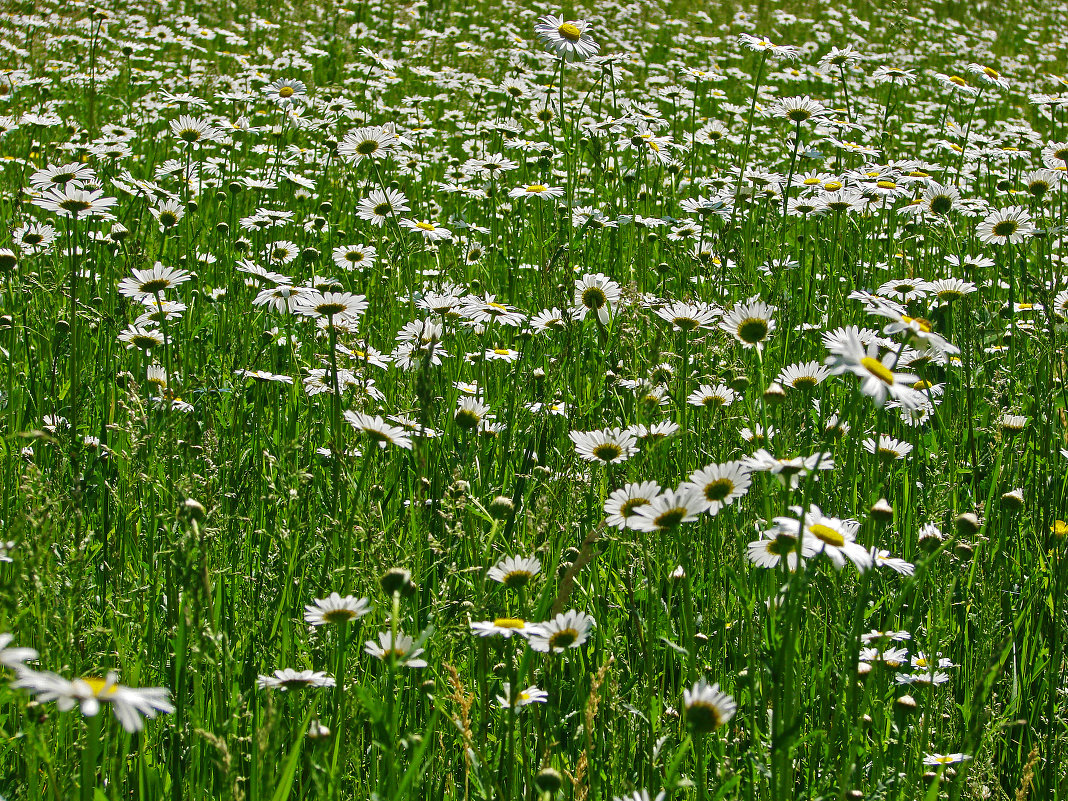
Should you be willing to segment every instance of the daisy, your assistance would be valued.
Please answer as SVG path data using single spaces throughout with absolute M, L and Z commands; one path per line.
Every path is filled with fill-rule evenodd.
M 263 94 L 280 107 L 285 108 L 306 99 L 307 93 L 306 85 L 300 80 L 283 78 L 275 81 L 262 89 Z
M 425 242 L 435 242 L 441 240 L 452 238 L 452 232 L 448 229 L 444 227 L 427 220 L 418 221 L 404 218 L 400 220 L 400 225 L 410 231 L 414 233 L 422 236 Z
M 146 351 L 164 344 L 164 338 L 158 330 L 141 325 L 131 324 L 124 331 L 120 333 L 118 339 L 126 344 L 127 348 L 131 350 L 135 348 Z
M 873 340 L 865 349 L 854 330 L 849 330 L 842 341 L 833 344 L 832 355 L 825 361 L 833 374 L 838 375 L 849 372 L 861 378 L 861 392 L 873 398 L 877 405 L 883 406 L 889 397 L 905 407 L 914 407 L 922 404 L 924 397 L 910 386 L 919 379 L 912 374 L 894 372 L 897 356 L 890 352 L 878 359 L 879 344 Z
M 583 20 L 573 20 L 567 21 L 554 15 L 547 15 L 540 18 L 535 25 L 535 32 L 545 47 L 568 62 L 584 61 L 597 54 L 600 48 L 590 35 L 590 24 Z
M 886 435 L 879 435 L 878 439 L 870 438 L 863 440 L 862 446 L 866 452 L 880 456 L 880 460 L 886 463 L 904 459 L 914 448 L 911 444 L 898 440 Z
M 830 376 L 830 370 L 815 361 L 811 361 L 801 364 L 795 364 L 782 368 L 776 380 L 781 386 L 807 392 L 812 390 Z
M 473 634 L 478 637 L 501 636 L 507 639 L 515 635 L 527 638 L 538 631 L 537 625 L 517 618 L 497 618 L 491 621 L 472 621 L 469 626 Z
M 564 189 L 560 187 L 552 187 L 541 184 L 530 184 L 517 187 L 509 191 L 509 198 L 516 199 L 531 197 L 535 197 L 547 200 L 562 197 L 564 193 Z
M 464 396 L 458 400 L 456 412 L 454 414 L 454 421 L 458 428 L 468 431 L 476 429 L 490 412 L 490 407 L 479 399 L 475 397 Z
M 759 37 L 744 32 L 738 35 L 738 42 L 747 49 L 760 53 L 788 59 L 797 59 L 800 55 L 800 51 L 796 46 L 776 45 L 765 37 Z
M 688 396 L 687 401 L 690 405 L 701 407 L 717 409 L 723 407 L 729 406 L 737 400 L 738 396 L 736 392 L 725 384 L 721 383 L 714 387 L 704 383 Z
M 971 759 L 972 756 L 960 753 L 945 754 L 934 753 L 925 755 L 923 764 L 926 766 L 943 767 L 949 765 L 956 764 Z
M 347 410 L 343 413 L 345 418 L 355 429 L 366 434 L 372 441 L 377 443 L 380 449 L 384 449 L 391 444 L 406 450 L 411 450 L 413 446 L 412 439 L 403 428 L 386 423 L 382 417 L 377 415 L 373 416 Z
M 383 190 L 374 190 L 357 204 L 356 214 L 359 219 L 367 221 L 377 226 L 383 226 L 390 217 L 398 217 L 410 210 L 405 195 L 400 191 L 390 188 Z
M 827 114 L 827 109 L 823 104 L 807 96 L 801 97 L 795 97 L 783 99 L 777 103 L 768 111 L 768 115 L 782 118 L 796 124 L 800 124 L 812 120 L 817 120 Z
M 117 198 L 103 197 L 103 190 L 85 190 L 69 183 L 62 188 L 51 188 L 38 197 L 31 200 L 32 204 L 67 218 L 111 217 L 109 209 L 117 202 Z
M 750 472 L 743 461 L 731 461 L 724 463 L 712 464 L 692 473 L 683 487 L 692 487 L 702 494 L 707 504 L 707 512 L 714 517 L 722 509 L 748 493 L 751 483 Z
M 636 437 L 630 431 L 618 428 L 587 431 L 571 431 L 569 435 L 575 446 L 577 454 L 585 461 L 609 464 L 625 461 L 638 452 Z
M 54 673 L 23 670 L 12 683 L 13 687 L 25 690 L 36 697 L 39 702 L 55 701 L 59 710 L 66 711 L 77 705 L 84 716 L 93 717 L 100 711 L 102 705 L 109 705 L 115 716 L 126 731 L 132 733 L 140 731 L 144 728 L 144 719 L 154 719 L 160 712 L 173 713 L 174 708 L 169 699 L 169 690 L 165 688 L 133 688 L 120 685 L 114 672 L 109 672 L 105 678 L 92 677 L 78 678 L 70 681 Z
M 553 653 L 569 648 L 580 648 L 587 640 L 591 631 L 595 626 L 595 620 L 585 613 L 573 610 L 568 610 L 537 626 L 537 631 L 532 633 L 529 638 L 530 647 L 535 651 Z
M 371 606 L 367 598 L 357 598 L 351 595 L 342 597 L 336 591 L 325 598 L 314 600 L 312 604 L 305 606 L 305 621 L 309 624 L 316 627 L 328 624 L 341 623 L 359 619 L 371 612 Z
M 772 316 L 778 309 L 761 301 L 755 296 L 746 301 L 738 303 L 720 322 L 720 328 L 733 336 L 745 347 L 762 349 L 765 341 L 775 331 L 776 325 Z
M 797 489 L 801 479 L 814 470 L 834 470 L 834 458 L 824 453 L 816 453 L 806 457 L 797 457 L 790 459 L 784 459 L 776 458 L 765 449 L 761 448 L 753 455 L 742 460 L 745 467 L 754 472 L 768 472 L 775 476 L 783 486 L 787 486 L 791 489 Z
M 161 233 L 175 227 L 184 217 L 186 212 L 186 206 L 177 200 L 170 199 L 164 201 L 158 206 L 150 208 L 149 211 L 159 224 Z
M 502 686 L 502 694 L 496 696 L 496 700 L 502 709 L 513 709 L 517 710 L 532 703 L 545 703 L 548 698 L 548 693 L 532 685 L 518 692 L 514 698 L 512 697 L 511 686 L 510 682 L 504 682 Z
M 398 137 L 392 125 L 374 126 L 357 128 L 346 135 L 338 145 L 337 150 L 338 155 L 354 165 L 358 165 L 365 159 L 377 160 L 388 156 L 401 141 Z
M 1035 235 L 1037 228 L 1032 224 L 1030 213 L 1023 206 L 1011 206 L 1003 209 L 994 210 L 976 227 L 976 234 L 983 244 L 1018 244 Z
M 903 559 L 897 558 L 890 555 L 889 551 L 872 547 L 871 554 L 876 567 L 884 567 L 900 574 L 910 576 L 914 574 L 915 570 L 915 566 L 911 563 Z
M 52 225 L 34 222 L 24 224 L 15 231 L 13 238 L 15 245 L 26 255 L 48 252 L 58 236 L 56 230 Z
M 378 642 L 366 641 L 364 650 L 369 655 L 384 661 L 392 659 L 397 666 L 416 668 L 422 668 L 427 666 L 427 662 L 419 656 L 423 655 L 424 649 L 416 647 L 413 638 L 399 631 L 395 640 L 391 631 L 384 631 L 379 634 Z
M 793 572 L 798 566 L 798 538 L 795 525 L 792 529 L 778 527 L 761 532 L 760 538 L 747 544 L 747 557 L 757 568 L 774 569 L 785 559 L 789 570 Z M 802 543 L 802 552 L 801 565 L 804 559 L 812 555 L 812 550 L 806 543 Z
M 316 319 L 321 317 L 332 318 L 359 317 L 368 307 L 365 296 L 344 292 L 339 292 L 312 290 L 305 290 L 298 298 L 295 311 L 299 314 Z
M 662 319 L 672 324 L 672 329 L 677 332 L 683 332 L 688 333 L 711 328 L 720 313 L 718 309 L 708 304 L 678 301 L 656 310 L 656 314 Z
M 188 271 L 165 266 L 158 262 L 150 269 L 134 269 L 132 277 L 124 279 L 120 282 L 118 288 L 120 293 L 125 296 L 137 300 L 152 298 L 168 289 L 178 286 L 190 280 L 192 276 Z
M 574 307 L 577 319 L 584 317 L 591 311 L 595 313 L 599 322 L 606 326 L 622 294 L 619 284 L 604 274 L 597 273 L 585 275 L 575 283 L 574 300 Z
M 511 556 L 501 560 L 487 571 L 487 578 L 502 584 L 509 589 L 518 589 L 526 586 L 541 570 L 541 561 L 535 557 L 527 557 Z
M 629 483 L 611 493 L 605 501 L 604 510 L 606 517 L 606 524 L 622 529 L 628 526 L 633 519 L 637 508 L 651 503 L 661 492 L 660 485 L 654 481 L 646 481 L 638 483 Z
M 709 685 L 702 679 L 684 692 L 683 701 L 688 725 L 697 732 L 704 733 L 714 731 L 727 723 L 734 715 L 737 709 L 737 705 L 731 696 L 719 690 L 718 684 Z
M 199 149 L 200 144 L 218 140 L 222 133 L 207 120 L 197 118 L 187 115 L 183 115 L 178 118 L 170 121 L 171 133 L 184 145 Z
M 9 633 L 2 633 L 0 637 L 0 665 L 16 672 L 20 672 L 28 669 L 24 662 L 38 659 L 38 653 L 35 649 L 26 647 L 9 647 L 15 636 Z M 4 558 L 0 561 L 12 561 L 6 554 L 9 544 L 3 543 Z
M 809 510 L 805 513 L 803 535 L 813 554 L 826 554 L 838 569 L 842 568 L 847 560 L 853 562 L 861 573 L 865 571 L 873 565 L 873 557 L 869 551 L 855 542 L 856 534 L 861 525 L 855 521 L 840 519 L 824 515 L 816 504 L 810 504 Z M 786 521 L 796 525 L 797 521 L 792 518 L 775 518 L 776 522 L 782 524 Z
M 628 525 L 635 530 L 653 532 L 672 531 L 682 524 L 696 521 L 699 514 L 707 509 L 708 503 L 698 488 L 684 484 L 676 490 L 668 489 L 653 499 L 649 504 L 638 506 L 634 511 L 632 522 L 628 521 Z
M 258 689 L 278 689 L 284 692 L 293 689 L 334 687 L 336 683 L 333 677 L 322 671 L 305 670 L 299 671 L 289 668 L 276 670 L 272 675 L 259 675 L 257 681 Z

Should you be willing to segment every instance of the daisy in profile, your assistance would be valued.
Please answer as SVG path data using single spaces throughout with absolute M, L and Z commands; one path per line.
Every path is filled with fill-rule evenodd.
M 915 570 L 915 566 L 911 563 L 903 559 L 894 557 L 886 550 L 873 547 L 871 553 L 875 567 L 886 568 L 902 575 L 910 576 L 914 574 Z
M 707 509 L 708 503 L 698 489 L 684 484 L 676 490 L 669 489 L 655 498 L 648 504 L 637 507 L 632 521 L 627 524 L 635 530 L 651 532 L 672 531 L 684 523 L 693 522 L 698 519 L 698 515 Z
M 881 407 L 890 398 L 909 408 L 922 405 L 925 397 L 911 386 L 919 379 L 916 375 L 895 372 L 897 357 L 893 352 L 887 352 L 880 360 L 878 356 L 879 346 L 875 340 L 866 347 L 862 345 L 855 331 L 847 330 L 843 338 L 833 344 L 832 355 L 825 361 L 833 374 L 851 373 L 862 379 L 861 392 L 873 398 L 876 404 Z
M 659 484 L 653 480 L 637 483 L 630 483 L 612 492 L 605 501 L 604 508 L 607 525 L 623 529 L 629 525 L 634 517 L 636 509 L 649 504 L 660 495 L 661 489 Z
M 873 438 L 867 438 L 862 442 L 862 446 L 866 452 L 878 456 L 881 461 L 888 464 L 898 460 L 902 460 L 914 449 L 911 444 L 896 439 L 887 435 L 879 435 L 877 440 Z
M 192 276 L 188 271 L 165 266 L 158 262 L 150 269 L 134 269 L 132 277 L 125 278 L 120 282 L 118 287 L 120 294 L 139 301 L 145 298 L 152 298 L 168 289 L 178 286 L 190 280 Z
M 702 384 L 688 396 L 687 401 L 690 405 L 714 409 L 729 406 L 737 400 L 738 396 L 736 392 L 725 384 L 721 383 L 715 386 Z
M 409 219 L 401 219 L 399 223 L 402 227 L 410 231 L 415 234 L 422 236 L 425 242 L 431 243 L 452 238 L 452 232 L 448 229 L 431 221 L 425 219 L 420 221 Z
M 104 705 L 110 706 L 115 716 L 126 731 L 133 733 L 144 729 L 144 719 L 154 719 L 160 712 L 173 713 L 174 708 L 169 699 L 169 690 L 165 688 L 135 688 L 119 685 L 115 672 L 109 672 L 105 678 L 89 677 L 68 680 L 54 673 L 22 670 L 11 686 L 28 691 L 40 702 L 55 701 L 59 710 L 66 711 L 78 706 L 85 717 L 95 717 Z
M 550 200 L 564 196 L 564 189 L 560 187 L 552 187 L 541 184 L 530 184 L 517 187 L 509 191 L 509 197 L 513 199 L 528 198 L 534 197 L 546 200 Z
M 621 289 L 618 283 L 604 274 L 597 273 L 585 275 L 575 283 L 574 300 L 574 307 L 577 319 L 585 316 L 590 312 L 594 312 L 602 326 L 607 324 L 617 305 L 621 294 Z
M 716 730 L 727 723 L 734 715 L 737 709 L 737 705 L 731 696 L 719 690 L 718 684 L 708 685 L 702 678 L 690 689 L 684 690 L 683 701 L 687 723 L 695 732 L 706 733 Z
M 357 598 L 351 595 L 342 597 L 336 591 L 325 598 L 314 600 L 312 604 L 305 606 L 305 621 L 309 624 L 316 627 L 329 624 L 342 623 L 360 619 L 371 611 L 371 605 L 367 598 Z
M 500 636 L 506 639 L 516 636 L 528 637 L 539 630 L 537 625 L 518 618 L 505 618 L 501 617 L 490 621 L 472 621 L 469 627 L 475 636 L 481 637 Z
M 333 687 L 336 683 L 334 678 L 326 673 L 321 671 L 306 670 L 298 671 L 290 668 L 276 670 L 272 675 L 260 675 L 257 680 L 258 689 L 278 689 L 283 692 L 294 689 Z
M 345 418 L 356 430 L 365 434 L 383 450 L 391 444 L 403 449 L 412 450 L 413 444 L 410 435 L 401 427 L 388 424 L 382 417 L 377 415 L 373 416 L 362 413 L 347 410 L 343 413 Z
M 67 184 L 60 188 L 51 188 L 38 197 L 31 200 L 32 204 L 66 218 L 87 218 L 92 217 L 111 218 L 109 210 L 117 202 L 117 198 L 105 197 L 102 189 L 90 190 L 83 189 L 75 184 Z
M 580 19 L 567 21 L 554 15 L 547 15 L 540 18 L 535 26 L 535 32 L 545 47 L 568 62 L 584 61 L 597 54 L 600 48 L 590 35 L 590 24 Z
M 299 295 L 296 307 L 296 312 L 301 315 L 313 318 L 354 318 L 360 316 L 368 307 L 365 296 L 344 292 L 306 290 Z
M 834 458 L 828 454 L 819 452 L 806 457 L 798 457 L 786 459 L 774 457 L 770 452 L 762 448 L 753 455 L 742 460 L 744 466 L 753 472 L 769 472 L 777 478 L 781 485 L 794 489 L 799 488 L 800 480 L 812 472 L 818 470 L 834 470 Z
M 722 509 L 748 493 L 751 483 L 750 472 L 743 461 L 731 461 L 723 463 L 712 464 L 692 473 L 683 487 L 691 487 L 701 493 L 707 503 L 707 512 L 714 517 Z
M 725 315 L 720 324 L 720 328 L 732 336 L 746 348 L 763 348 L 763 344 L 775 330 L 776 326 L 773 316 L 777 308 L 760 301 L 754 296 L 747 301 L 739 303 Z
M 502 709 L 513 709 L 517 711 L 523 707 L 533 703 L 545 703 L 548 698 L 548 693 L 532 685 L 520 691 L 513 698 L 510 682 L 504 682 L 502 686 L 502 693 L 495 698 Z
M 398 632 L 394 641 L 392 632 L 387 631 L 379 633 L 378 641 L 366 641 L 364 650 L 369 655 L 384 661 L 394 659 L 397 666 L 413 668 L 422 668 L 427 666 L 427 662 L 421 657 L 425 649 L 415 647 L 415 642 L 411 636 Z
M 926 766 L 943 768 L 944 767 L 962 762 L 973 758 L 967 754 L 959 753 L 944 754 L 936 753 L 925 755 L 923 764 Z
M 532 633 L 529 638 L 530 647 L 537 652 L 557 653 L 567 649 L 579 648 L 587 641 L 595 623 L 594 618 L 582 612 L 570 610 L 556 615 L 550 620 L 537 625 L 537 631 Z
M 487 578 L 502 584 L 509 589 L 519 589 L 526 586 L 541 570 L 541 561 L 535 557 L 527 557 L 511 556 L 498 561 L 487 573 Z
M 720 314 L 719 310 L 708 304 L 677 301 L 656 310 L 656 314 L 662 319 L 670 323 L 673 331 L 688 333 L 711 328 Z
M 1037 229 L 1032 223 L 1030 214 L 1024 206 L 1010 206 L 990 213 L 976 228 L 976 234 L 982 243 L 998 245 L 1007 244 L 1018 244 L 1035 235 Z
M 636 436 L 627 429 L 614 428 L 587 432 L 573 431 L 569 434 L 579 456 L 586 461 L 609 464 L 625 461 L 638 452 Z
M 808 392 L 812 390 L 830 376 L 830 370 L 816 361 L 810 361 L 800 364 L 793 364 L 783 368 L 780 372 L 776 380 L 782 387 Z
M 800 57 L 800 50 L 794 46 L 775 44 L 765 37 L 760 37 L 747 33 L 741 33 L 738 37 L 739 43 L 748 50 L 781 58 L 794 59 Z

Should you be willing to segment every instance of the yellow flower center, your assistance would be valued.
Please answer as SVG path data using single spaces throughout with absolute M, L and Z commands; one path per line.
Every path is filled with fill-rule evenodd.
M 930 322 L 923 318 L 915 318 L 906 316 L 902 316 L 902 320 L 907 324 L 911 325 L 912 323 L 916 323 L 922 332 L 931 333 L 932 329 Z
M 547 187 L 543 185 L 536 185 L 527 186 L 525 191 L 528 193 L 534 193 L 539 194 L 546 191 Z
M 524 629 L 526 624 L 524 620 L 511 618 L 498 618 L 493 621 L 495 627 L 507 629 Z
M 949 80 L 953 83 L 959 86 L 968 86 L 967 81 L 960 76 L 954 75 L 955 76 L 950 76 Z
M 506 348 L 496 348 L 493 352 L 497 355 L 503 356 L 507 356 L 510 354 L 510 350 Z
M 581 30 L 575 25 L 569 22 L 565 22 L 558 27 L 558 33 L 565 39 L 573 43 L 579 41 L 581 37 Z
M 870 357 L 865 357 L 861 360 L 861 364 L 873 375 L 888 385 L 894 385 L 894 376 L 892 372 L 877 359 Z
M 282 86 L 279 91 L 279 95 L 284 98 L 288 98 L 294 96 L 294 91 L 293 87 L 289 86 Z
M 107 680 L 97 677 L 86 677 L 83 680 L 90 688 L 94 696 L 102 700 L 106 699 L 116 693 L 116 685 L 108 686 Z
M 823 524 L 814 524 L 808 529 L 816 538 L 829 545 L 837 547 L 842 547 L 845 543 L 845 538 L 841 533 L 830 527 Z
M 432 231 L 436 230 L 434 225 L 430 223 L 424 222 L 416 222 L 416 227 L 422 230 L 427 231 Z

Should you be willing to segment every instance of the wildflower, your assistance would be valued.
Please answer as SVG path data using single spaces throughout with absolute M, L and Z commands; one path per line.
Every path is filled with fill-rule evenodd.
M 736 305 L 731 311 L 726 314 L 720 324 L 721 329 L 735 337 L 744 347 L 762 349 L 765 341 L 775 331 L 776 325 L 772 316 L 778 309 L 761 301 L 754 296 L 747 301 Z
M 648 481 L 637 483 L 629 483 L 611 493 L 605 501 L 604 508 L 607 524 L 622 529 L 628 526 L 632 523 L 637 508 L 651 503 L 661 492 L 660 485 L 654 481 Z
M 953 753 L 944 755 L 937 753 L 934 753 L 925 755 L 923 765 L 928 766 L 943 767 L 949 765 L 956 764 L 971 759 L 971 756 L 961 753 Z
M 636 437 L 629 431 L 617 428 L 595 431 L 573 431 L 569 434 L 579 456 L 586 461 L 608 464 L 625 461 L 638 452 Z
M 879 346 L 874 340 L 865 349 L 854 330 L 848 330 L 842 342 L 833 345 L 832 354 L 826 361 L 833 374 L 853 373 L 862 379 L 861 392 L 873 398 L 877 405 L 882 406 L 889 397 L 906 407 L 915 407 L 922 403 L 924 397 L 910 386 L 918 380 L 916 375 L 893 372 L 898 357 L 892 353 L 887 353 L 881 359 L 877 358 Z
M 470 627 L 473 634 L 480 637 L 501 636 L 507 639 L 515 635 L 523 637 L 528 637 L 539 631 L 537 624 L 533 624 L 519 618 L 497 618 L 491 621 L 471 621 Z
M 9 647 L 15 636 L 10 633 L 1 633 L 0 638 L 0 665 L 16 672 L 28 670 L 24 662 L 33 661 L 38 658 L 38 653 L 35 649 L 26 647 Z M 10 557 L 2 560 L 10 562 Z
M 731 696 L 719 690 L 718 684 L 708 685 L 702 678 L 692 688 L 684 691 L 683 701 L 688 725 L 697 733 L 708 733 L 726 724 L 735 714 L 737 705 Z
M 627 522 L 630 527 L 640 531 L 659 532 L 675 530 L 680 524 L 697 521 L 699 514 L 708 508 L 708 503 L 698 488 L 684 484 L 676 490 L 667 490 L 653 499 L 649 504 L 637 507 L 634 511 L 633 523 Z
M 105 678 L 89 677 L 68 680 L 54 673 L 23 670 L 12 683 L 13 687 L 25 690 L 42 702 L 55 701 L 60 711 L 67 711 L 78 705 L 83 716 L 94 717 L 105 703 L 109 705 L 125 731 L 133 733 L 144 729 L 144 718 L 153 719 L 159 712 L 171 713 L 175 710 L 169 699 L 169 690 L 165 688 L 133 688 L 117 684 L 117 675 L 110 671 Z
M 548 698 L 548 693 L 533 685 L 529 686 L 512 697 L 511 686 L 510 682 L 504 682 L 502 686 L 502 693 L 495 698 L 501 708 L 518 710 L 523 707 L 533 703 L 545 703 Z
M 541 562 L 535 557 L 523 557 L 513 556 L 501 560 L 487 572 L 487 577 L 502 584 L 511 589 L 518 589 L 526 586 L 532 578 L 541 571 Z
M 336 683 L 334 678 L 321 671 L 305 670 L 299 671 L 289 668 L 276 670 L 270 675 L 260 675 L 257 680 L 258 689 L 278 689 L 284 692 L 292 689 L 334 687 Z
M 391 444 L 403 449 L 411 450 L 413 446 L 411 438 L 403 428 L 386 423 L 382 417 L 377 415 L 373 416 L 347 410 L 343 413 L 345 418 L 355 429 L 366 434 L 373 442 L 377 443 L 380 449 L 384 449 Z
M 422 668 L 427 666 L 427 662 L 420 657 L 424 649 L 416 647 L 413 638 L 400 632 L 398 632 L 395 640 L 392 633 L 387 631 L 379 633 L 378 642 L 370 641 L 365 642 L 365 653 L 384 661 L 389 660 L 394 660 L 396 665 L 411 668 Z
M 606 325 L 618 302 L 621 292 L 619 285 L 613 280 L 602 273 L 584 275 L 581 279 L 576 281 L 574 299 L 576 316 L 585 316 L 588 312 L 593 311 L 602 325 Z
M 305 621 L 313 626 L 319 626 L 356 620 L 365 616 L 371 611 L 371 606 L 367 598 L 357 598 L 352 595 L 341 597 L 336 591 L 323 599 L 315 599 L 312 604 L 305 606 Z
M 762 448 L 753 455 L 742 460 L 743 465 L 753 472 L 768 472 L 775 476 L 783 486 L 787 486 L 791 489 L 797 489 L 801 479 L 814 470 L 834 470 L 834 464 L 833 457 L 825 453 L 819 452 L 806 457 L 798 457 L 787 459 L 776 458 L 766 449 Z
M 976 234 L 982 243 L 999 245 L 1004 244 L 1018 244 L 1033 236 L 1037 230 L 1031 221 L 1030 213 L 1023 206 L 1011 206 L 1006 208 L 993 211 L 976 227 Z
M 535 26 L 535 32 L 545 47 L 569 62 L 584 61 L 597 54 L 600 48 L 590 35 L 590 24 L 582 20 L 574 20 L 566 21 L 554 15 L 547 15 L 540 18 Z
M 135 300 L 141 300 L 146 297 L 152 298 L 166 290 L 180 285 L 192 279 L 191 274 L 184 270 L 165 266 L 158 262 L 150 269 L 134 269 L 132 277 L 126 278 L 121 281 L 118 288 L 120 293 Z
M 552 619 L 538 625 L 537 631 L 532 633 L 529 638 L 530 647 L 535 651 L 554 653 L 569 648 L 578 648 L 585 644 L 595 624 L 594 618 L 582 612 L 571 610 L 558 614 Z
M 751 483 L 750 472 L 743 461 L 728 461 L 730 462 L 709 465 L 691 474 L 684 487 L 693 487 L 703 495 L 708 505 L 706 511 L 714 517 L 721 509 L 747 494 Z

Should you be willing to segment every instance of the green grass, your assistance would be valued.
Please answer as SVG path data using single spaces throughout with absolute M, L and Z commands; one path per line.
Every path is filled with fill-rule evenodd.
M 1068 473 L 1064 166 L 1041 175 L 1045 146 L 1066 140 L 1065 109 L 1030 95 L 1068 92 L 1057 9 L 902 3 L 891 9 L 810 3 L 565 6 L 565 19 L 586 19 L 607 63 L 562 63 L 535 39 L 534 22 L 553 7 L 435 1 L 426 4 L 114 3 L 15 3 L 0 15 L 0 222 L 0 433 L 0 534 L 11 562 L 0 563 L 0 630 L 40 655 L 29 667 L 71 679 L 116 673 L 123 687 L 167 687 L 171 708 L 130 733 L 108 709 L 66 708 L 4 682 L 0 695 L 0 796 L 18 799 L 612 799 L 642 791 L 675 799 L 1065 799 L 1065 515 Z M 897 318 L 953 343 L 943 355 L 918 351 L 893 331 L 879 348 L 930 412 L 918 426 L 864 394 L 854 374 L 828 375 L 811 388 L 771 387 L 784 368 L 829 358 L 823 335 L 845 325 L 884 331 L 859 294 L 912 279 L 923 293 L 900 302 Z M 749 490 L 717 512 L 653 532 L 607 524 L 605 500 L 631 481 L 676 489 L 702 467 L 753 458 L 762 447 L 780 459 L 834 460 L 791 485 L 753 468 Z M 755 566 L 746 547 L 769 529 L 793 530 L 813 503 L 834 529 L 913 565 L 914 574 L 844 565 L 808 551 L 801 571 Z M 40 206 L 32 175 L 72 161 L 91 169 L 114 218 L 64 217 Z M 572 609 L 596 621 L 580 647 L 541 654 L 523 637 L 473 637 L 470 623 L 507 617 L 540 623 Z M 157 262 L 192 274 L 156 296 L 187 308 L 148 325 L 160 341 L 145 349 L 119 339 L 144 308 L 118 285 Z M 261 289 L 283 285 L 288 283 L 365 295 L 367 308 L 344 325 L 253 303 Z M 668 423 L 679 428 L 610 465 L 583 460 L 570 434 Z M 599 273 L 619 284 L 606 322 L 591 312 L 551 330 L 530 330 L 536 313 L 578 305 L 575 283 Z M 700 680 L 718 684 L 738 707 L 727 722 L 703 733 L 683 697 Z M 751 297 L 773 306 L 774 331 L 752 349 L 718 324 Z M 336 149 L 355 128 L 390 124 L 403 139 L 383 157 L 354 162 Z M 352 623 L 308 626 L 304 607 L 335 592 L 369 600 L 374 609 Z M 1018 244 L 984 243 L 979 224 L 1007 206 L 1023 206 L 1033 226 Z M 412 447 L 376 442 L 349 422 L 352 413 L 405 416 Z M 542 569 L 520 590 L 493 581 L 486 572 L 506 556 L 538 557 Z M 682 332 L 655 312 L 673 300 L 711 304 L 715 322 Z M 402 192 L 409 208 L 377 225 L 358 216 L 359 201 L 387 188 Z M 835 198 L 835 181 L 857 190 L 846 211 L 783 215 L 786 200 Z M 869 630 L 908 632 L 901 666 L 862 653 Z M 260 688 L 257 680 L 281 669 L 324 671 L 335 687 Z M 823 126 L 769 114 L 774 102 L 809 95 L 826 108 Z M 960 191 L 948 214 L 909 214 L 931 181 Z M 917 653 L 949 660 L 944 683 L 905 683 Z M 304 82 L 298 119 L 262 90 L 280 77 Z M 221 137 L 193 148 L 171 130 L 184 114 L 206 122 Z M 743 31 L 803 49 L 795 61 L 742 48 Z M 378 250 L 371 269 L 341 270 L 330 254 L 358 244 Z M 363 645 L 407 633 L 422 652 L 375 658 Z M 543 689 L 547 700 L 509 710 L 496 702 L 505 685 Z M 424 318 L 442 326 L 410 353 L 399 350 L 398 331 Z M 469 301 L 446 312 L 421 310 L 416 302 L 449 286 Z M 488 411 L 472 430 L 455 413 L 475 383 Z M 900 460 L 871 454 L 861 443 L 884 434 L 912 447 Z M 454 234 L 433 247 L 400 222 L 429 220 Z M 819 57 L 851 43 L 864 60 L 850 67 L 818 67 Z M 26 223 L 54 225 L 56 241 L 37 253 L 24 239 Z M 685 402 L 703 384 L 735 399 L 718 409 Z M 499 154 L 516 166 L 493 177 L 463 168 Z M 883 65 L 914 71 L 907 87 L 874 79 Z M 169 228 L 152 216 L 170 198 L 184 214 Z M 969 63 L 995 67 L 1008 86 L 984 85 Z M 562 189 L 555 199 L 507 194 L 530 184 Z M 571 223 L 577 208 L 596 207 L 609 225 Z M 960 298 L 929 282 L 952 278 L 974 285 Z M 941 84 L 933 73 L 964 77 L 977 97 Z M 502 309 L 519 310 L 521 322 L 472 323 Z M 962 753 L 970 759 L 935 768 L 925 756 Z M 771 440 L 745 440 L 742 429 L 776 430 Z M 519 98 L 500 88 L 511 77 L 526 85 Z M 687 67 L 725 78 L 692 83 Z M 76 703 L 95 685 L 65 687 Z M 718 122 L 723 138 L 693 137 Z M 412 579 L 392 592 L 398 567 Z M 281 242 L 296 258 L 271 259 Z

